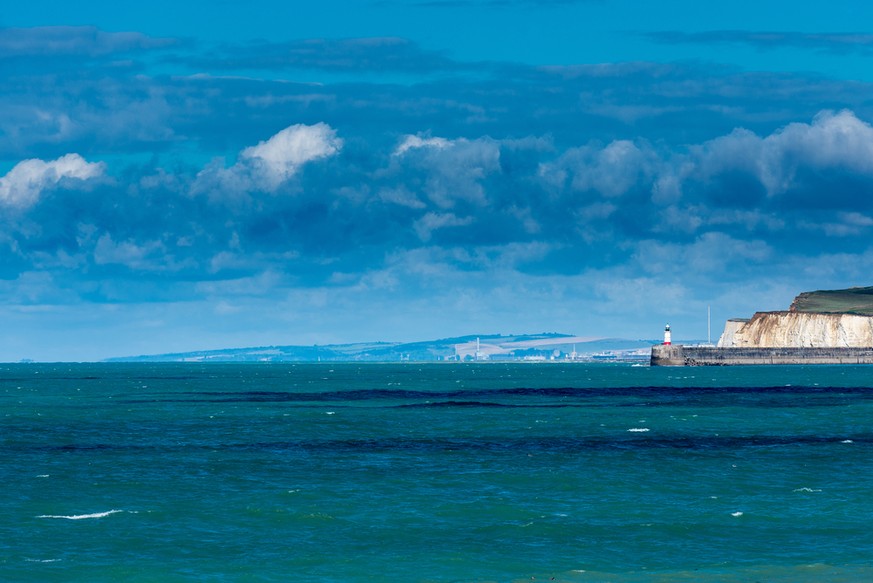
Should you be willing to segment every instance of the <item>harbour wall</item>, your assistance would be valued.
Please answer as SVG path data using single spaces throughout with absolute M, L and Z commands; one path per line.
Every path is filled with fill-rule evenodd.
M 721 366 L 744 365 L 794 365 L 823 364 L 873 364 L 873 347 L 862 348 L 834 347 L 823 348 L 801 347 L 733 348 L 673 345 L 656 345 L 652 347 L 650 365 L 655 366 Z

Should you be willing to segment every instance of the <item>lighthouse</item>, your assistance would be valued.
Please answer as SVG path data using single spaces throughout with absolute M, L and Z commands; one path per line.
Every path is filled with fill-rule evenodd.
M 668 323 L 665 328 L 664 335 L 664 340 L 663 344 L 666 345 L 670 345 L 672 344 L 671 339 L 671 331 L 670 326 Z

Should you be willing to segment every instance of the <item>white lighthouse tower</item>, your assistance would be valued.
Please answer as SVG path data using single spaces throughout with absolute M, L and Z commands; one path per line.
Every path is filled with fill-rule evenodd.
M 671 339 L 671 331 L 670 326 L 668 323 L 665 328 L 664 336 L 664 340 L 663 344 L 666 345 L 670 345 L 672 344 Z

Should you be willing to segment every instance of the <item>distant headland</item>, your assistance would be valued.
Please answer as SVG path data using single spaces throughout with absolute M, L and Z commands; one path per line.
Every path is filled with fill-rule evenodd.
M 651 364 L 656 366 L 772 364 L 873 364 L 873 287 L 856 287 L 842 290 L 823 290 L 801 293 L 794 300 L 787 311 L 758 312 L 748 319 L 729 319 L 716 346 L 683 346 L 666 343 L 652 347 Z

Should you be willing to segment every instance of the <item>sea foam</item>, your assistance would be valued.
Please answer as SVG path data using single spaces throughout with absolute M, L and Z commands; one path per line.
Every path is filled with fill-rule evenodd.
M 41 515 L 36 518 L 64 519 L 73 520 L 77 520 L 97 518 L 102 518 L 112 514 L 124 512 L 123 510 L 112 509 L 108 511 L 90 514 L 72 515 Z

